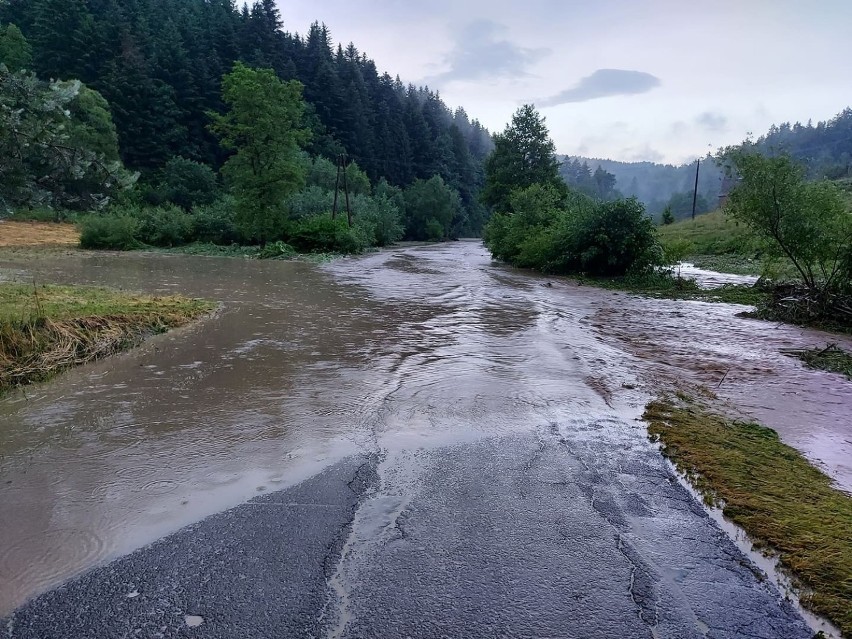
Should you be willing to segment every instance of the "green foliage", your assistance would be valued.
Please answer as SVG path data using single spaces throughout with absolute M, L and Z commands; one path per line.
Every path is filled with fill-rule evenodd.
M 228 245 L 237 243 L 242 239 L 236 226 L 234 204 L 233 198 L 229 196 L 223 196 L 211 204 L 196 208 L 193 213 L 195 230 L 195 241 L 220 245 Z
M 428 180 L 417 180 L 404 191 L 406 238 L 413 240 L 419 240 L 440 241 L 449 237 L 452 224 L 461 206 L 458 194 L 450 188 L 446 184 L 440 176 L 436 175 Z
M 8 70 L 12 73 L 31 68 L 32 60 L 32 49 L 23 34 L 17 26 L 13 24 L 4 26 L 0 23 L 0 64 L 5 65 Z
M 320 186 L 312 185 L 290 196 L 287 200 L 286 207 L 290 218 L 297 219 L 325 214 L 331 214 L 333 207 L 333 200 L 334 196 L 333 191 L 324 189 Z M 339 201 L 339 210 L 342 208 Z
M 136 236 L 139 227 L 139 223 L 135 218 L 127 215 L 92 214 L 80 218 L 77 223 L 81 234 L 80 243 L 81 247 L 87 249 L 130 250 L 139 246 Z
M 179 207 L 171 205 L 167 205 L 159 207 L 117 207 L 112 213 L 120 217 L 129 216 L 134 218 L 139 222 L 135 237 L 141 244 L 160 247 L 172 247 L 187 243 L 193 239 L 194 229 L 194 221 L 192 216 Z
M 514 115 L 511 122 L 503 133 L 495 136 L 495 148 L 485 163 L 485 182 L 481 197 L 486 205 L 499 212 L 511 212 L 511 197 L 513 192 L 527 188 L 535 184 L 546 185 L 564 194 L 568 189 L 559 174 L 559 163 L 555 156 L 555 146 L 545 125 L 545 120 L 532 105 L 524 105 Z
M 217 194 L 217 181 L 215 172 L 207 165 L 180 157 L 174 157 L 168 161 L 164 169 L 161 190 L 166 200 L 175 204 L 188 211 L 200 205 L 209 205 L 215 201 Z
M 223 99 L 229 109 L 225 115 L 211 114 L 213 120 L 212 129 L 220 138 L 223 148 L 235 151 L 222 170 L 235 200 L 237 226 L 245 237 L 263 243 L 280 238 L 285 213 L 284 202 L 287 197 L 298 190 L 304 181 L 304 167 L 299 161 L 299 145 L 308 141 L 308 130 L 300 128 L 305 107 L 301 96 L 302 86 L 298 81 L 282 82 L 271 69 L 252 69 L 240 63 L 235 63 L 233 70 L 223 78 Z
M 108 114 L 94 92 L 90 92 L 78 81 L 45 83 L 28 72 L 11 73 L 0 64 L 0 208 L 34 208 L 45 207 L 89 210 L 101 208 L 111 197 L 135 183 L 135 177 L 126 172 L 118 161 L 109 161 L 104 151 L 109 141 L 101 137 L 95 145 L 98 131 L 91 121 L 100 121 L 109 130 Z M 91 142 L 94 148 L 83 146 Z
M 360 228 L 369 245 L 383 247 L 398 241 L 404 236 L 403 211 L 394 201 L 385 195 L 380 195 L 373 197 L 360 196 L 355 199 L 354 207 L 355 211 L 355 224 Z
M 364 250 L 368 244 L 367 238 L 363 236 L 362 231 L 357 227 L 350 228 L 346 220 L 340 217 L 333 220 L 330 216 L 322 215 L 302 219 L 292 225 L 287 233 L 287 242 L 297 250 L 306 253 L 317 252 L 358 253 Z
M 340 171 L 338 184 L 338 168 L 336 164 L 320 156 L 312 160 L 306 176 L 306 185 L 315 186 L 333 193 L 336 186 L 339 188 L 341 200 L 344 194 L 344 174 L 350 196 L 369 195 L 372 189 L 369 177 L 361 170 L 356 162 L 348 163 L 345 172 Z
M 69 139 L 72 146 L 90 151 L 101 157 L 107 162 L 118 162 L 120 158 L 117 131 L 113 122 L 109 103 L 105 100 L 101 94 L 85 85 L 81 85 L 79 92 L 69 105 L 71 120 L 69 124 Z
M 763 244 L 770 255 L 786 258 L 792 262 L 804 284 L 812 291 L 827 290 L 848 285 L 852 274 L 852 214 L 839 189 L 828 181 L 805 182 L 805 170 L 788 156 L 767 157 L 757 153 L 748 143 L 740 147 L 726 149 L 721 158 L 739 177 L 738 185 L 730 195 L 726 209 L 727 213 L 750 229 Z
M 595 201 L 579 194 L 570 194 L 565 198 L 559 190 L 543 185 L 536 185 L 514 193 L 510 202 L 514 214 L 496 213 L 486 227 L 485 242 L 495 257 L 517 266 L 559 273 L 584 273 L 597 276 L 614 276 L 632 272 L 646 272 L 663 261 L 662 251 L 657 241 L 655 227 L 641 204 L 634 198 L 607 202 Z
M 663 262 L 653 222 L 646 213 L 643 205 L 634 198 L 621 200 L 599 203 L 593 207 L 583 208 L 573 217 L 569 235 L 565 244 L 564 263 L 566 270 L 604 276 L 620 275 L 631 271 L 644 271 Z
M 671 206 L 667 206 L 663 211 L 661 219 L 662 225 L 670 225 L 674 223 L 675 219 Z
M 291 246 L 279 240 L 275 242 L 266 244 L 256 255 L 258 259 L 286 259 L 291 258 L 296 254 L 296 250 Z

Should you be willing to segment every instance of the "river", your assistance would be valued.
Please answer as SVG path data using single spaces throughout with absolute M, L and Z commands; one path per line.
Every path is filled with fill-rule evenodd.
M 392 465 L 399 487 L 412 483 L 428 464 L 416 460 L 421 453 L 538 433 L 541 428 L 588 430 L 588 424 L 610 424 L 614 445 L 650 452 L 639 416 L 645 403 L 663 389 L 701 384 L 713 389 L 734 413 L 757 417 L 828 472 L 842 489 L 852 490 L 852 398 L 845 379 L 805 368 L 779 349 L 818 346 L 838 339 L 817 332 L 740 318 L 741 306 L 644 299 L 513 270 L 493 263 L 480 242 L 458 242 L 435 246 L 399 248 L 323 264 L 155 255 L 70 253 L 0 261 L 0 272 L 26 281 L 93 284 L 158 294 L 177 293 L 220 301 L 221 309 L 213 318 L 150 340 L 134 351 L 84 367 L 0 400 L 0 615 L 74 575 L 137 549 L 182 527 L 266 493 L 284 490 L 353 455 L 377 455 L 400 462 Z M 383 502 L 387 519 L 404 511 L 411 499 Z

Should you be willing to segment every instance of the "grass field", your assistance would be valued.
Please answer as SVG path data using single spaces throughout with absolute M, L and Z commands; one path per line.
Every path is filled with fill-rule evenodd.
M 807 608 L 827 618 L 840 628 L 844 637 L 852 636 L 852 498 L 833 487 L 830 478 L 814 467 L 797 451 L 781 442 L 776 432 L 759 425 L 728 420 L 695 403 L 674 400 L 654 402 L 648 406 L 645 415 L 650 435 L 662 442 L 664 454 L 684 473 L 709 502 L 722 507 L 725 516 L 745 530 L 757 547 L 776 555 L 801 590 L 801 602 Z
M 179 297 L 155 297 L 127 294 L 100 288 L 57 286 L 35 286 L 4 282 L 0 286 L 0 393 L 14 387 L 45 380 L 65 369 L 110 355 L 133 346 L 146 337 L 185 324 L 215 308 L 214 304 L 205 301 Z
M 4 220 L 0 222 L 0 247 L 22 247 L 57 246 L 74 247 L 79 244 L 79 233 L 74 224 L 41 222 Z

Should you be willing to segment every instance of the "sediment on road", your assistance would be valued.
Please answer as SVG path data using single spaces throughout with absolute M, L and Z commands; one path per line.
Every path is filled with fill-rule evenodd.
M 211 302 L 181 297 L 153 297 L 129 294 L 97 288 L 57 286 L 36 286 L 2 282 L 0 286 L 0 394 L 15 387 L 45 380 L 65 369 L 108 356 L 136 345 L 148 336 L 181 326 L 213 310 L 214 306 Z
M 834 488 L 831 479 L 812 465 L 797 451 L 781 442 L 776 432 L 758 424 L 733 421 L 714 413 L 706 406 L 681 397 L 651 402 L 644 413 L 650 435 L 661 442 L 663 452 L 702 494 L 710 504 L 721 507 L 725 517 L 745 530 L 757 549 L 777 556 L 781 568 L 787 572 L 800 592 L 800 601 L 804 607 L 834 623 L 846 637 L 852 637 L 852 523 L 852 497 Z

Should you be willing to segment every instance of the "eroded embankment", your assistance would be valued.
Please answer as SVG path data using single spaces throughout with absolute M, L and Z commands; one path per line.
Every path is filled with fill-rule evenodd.
M 725 517 L 745 530 L 757 548 L 776 554 L 781 568 L 792 577 L 804 607 L 836 624 L 844 636 L 852 636 L 852 540 L 852 498 L 833 487 L 831 479 L 810 464 L 798 451 L 782 443 L 775 431 L 753 423 L 733 421 L 712 413 L 707 407 L 689 400 L 668 400 L 650 403 L 644 417 L 649 422 L 649 433 L 663 443 L 663 452 L 704 496 L 713 505 L 720 506 Z
M 208 302 L 180 297 L 145 297 L 86 287 L 32 286 L 4 282 L 0 287 L 0 392 L 47 379 L 67 368 L 105 357 L 135 345 L 147 336 L 183 325 L 213 309 L 214 305 Z

